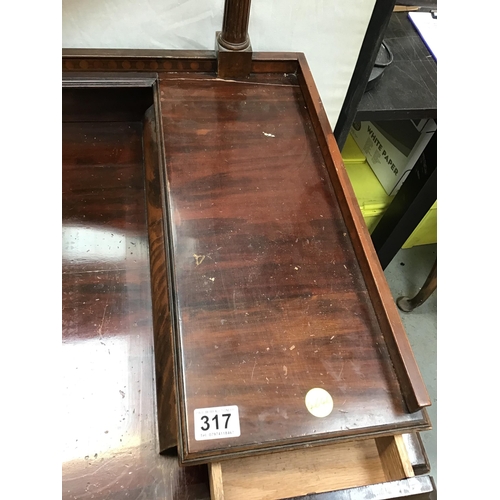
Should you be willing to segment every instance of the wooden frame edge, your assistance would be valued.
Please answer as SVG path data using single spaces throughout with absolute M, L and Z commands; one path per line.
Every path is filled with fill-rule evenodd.
M 365 225 L 334 138 L 304 55 L 300 53 L 256 53 L 255 65 L 262 64 L 261 69 L 268 69 L 277 63 L 296 67 L 303 95 L 306 101 L 317 138 L 322 148 L 324 158 L 344 217 L 352 223 L 349 230 L 357 256 L 364 255 L 363 251 L 370 254 L 372 262 L 366 258 L 360 263 L 367 285 L 375 306 L 379 301 L 383 312 L 379 311 L 380 307 L 375 307 L 377 314 L 383 332 L 388 328 L 395 338 L 395 347 L 387 344 L 410 411 L 417 411 L 430 404 L 426 390 L 396 308 Z M 153 87 L 155 112 L 158 120 L 158 132 L 163 139 L 159 88 L 160 74 L 152 72 L 136 72 L 128 69 L 124 72 L 89 72 L 75 71 L 63 72 L 63 86 L 99 86 L 103 87 L 134 86 Z M 178 360 L 174 353 L 174 371 L 177 417 L 177 443 L 184 442 L 181 438 L 183 432 L 182 405 L 178 404 L 182 390 L 178 378 Z M 167 256 L 169 290 L 173 290 L 169 242 L 169 222 L 164 218 L 165 249 Z M 178 446 L 179 457 L 182 464 L 206 463 L 216 458 L 220 461 L 221 457 L 196 457 L 192 459 L 186 459 L 186 450 Z M 422 421 L 411 428 L 401 427 L 397 432 L 424 430 L 430 428 L 425 410 Z M 358 437 L 340 437 L 316 441 L 313 446 L 339 441 L 362 439 Z M 386 431 L 376 430 L 362 438 L 389 435 Z M 166 158 L 164 140 L 159 140 L 159 156 Z M 172 336 L 173 350 L 178 340 L 175 332 L 177 323 L 173 318 L 172 323 L 174 332 Z M 281 445 L 278 450 L 299 448 L 304 443 L 298 443 L 291 445 Z M 405 340 L 409 349 L 409 359 L 400 352 Z M 245 450 L 224 457 L 228 459 L 247 455 Z M 169 293 L 170 309 L 174 315 L 176 309 L 172 307 L 175 293 Z M 162 200 L 164 213 L 169 214 L 167 209 L 168 202 L 163 195 Z M 163 185 L 165 187 L 165 165 L 160 168 Z M 398 368 L 394 359 L 400 356 L 403 365 Z M 388 299 L 381 292 L 388 293 L 390 298 L 388 312 L 386 308 Z M 393 324 L 400 329 L 391 330 Z M 270 450 L 264 449 L 261 453 L 266 453 Z M 421 387 L 417 386 L 420 378 Z M 360 238 L 359 234 L 363 234 L 364 238 Z M 324 143 L 327 148 L 325 154 Z M 392 316 L 390 308 L 392 302 Z M 416 374 L 411 372 L 412 367 Z
M 123 71 L 140 73 L 145 72 L 217 72 L 217 56 L 215 51 L 207 50 L 160 50 L 138 49 L 69 49 L 62 50 L 62 64 L 64 72 L 69 73 L 88 71 L 103 72 Z M 298 69 L 298 52 L 254 52 L 252 57 L 251 72 L 256 73 L 295 73 Z
M 346 221 L 352 242 L 381 328 L 409 411 L 413 413 L 431 404 L 429 396 L 387 282 L 364 221 L 338 147 L 317 89 L 304 54 L 299 54 L 298 58 L 300 71 L 298 75 L 304 97 L 306 101 L 316 134 L 319 141 L 334 190 L 338 199 L 341 210 Z
M 153 105 L 146 110 L 143 120 L 143 148 L 147 210 L 150 273 L 152 291 L 154 348 L 155 368 L 155 396 L 158 420 L 157 425 L 160 452 L 177 446 L 177 435 L 176 390 L 169 391 L 164 389 L 174 385 L 173 381 L 175 377 L 173 349 L 170 297 L 171 292 L 165 279 L 167 273 L 168 259 L 166 254 L 164 228 L 164 214 L 162 205 L 162 173 L 163 163 L 161 153 L 159 123 L 156 112 L 154 94 L 155 90 L 153 85 Z

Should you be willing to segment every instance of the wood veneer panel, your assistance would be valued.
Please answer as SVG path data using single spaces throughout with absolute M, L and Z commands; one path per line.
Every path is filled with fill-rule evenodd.
M 217 60 L 215 51 L 201 51 L 191 50 L 187 51 L 175 50 L 123 49 L 63 49 L 62 65 L 64 73 L 68 75 L 80 72 L 118 72 L 122 75 L 128 75 L 133 73 L 189 71 L 198 74 L 202 71 L 214 73 L 217 69 Z M 297 53 L 291 52 L 253 52 L 251 73 L 293 73 L 298 69 Z
M 428 427 L 427 418 L 422 412 L 408 413 L 372 303 L 304 101 L 296 75 L 267 75 L 263 82 L 223 81 L 206 75 L 198 79 L 192 74 L 163 75 L 160 87 L 167 170 L 167 196 L 171 218 L 169 240 L 172 247 L 172 264 L 177 315 L 174 326 L 179 369 L 180 458 L 187 463 L 314 442 L 357 437 Z M 239 408 L 241 436 L 209 440 L 195 440 L 193 410 L 234 404 Z M 325 388 L 333 398 L 334 408 L 328 416 L 319 419 L 308 412 L 303 399 L 311 388 Z
M 320 493 L 380 483 L 388 481 L 373 438 L 354 442 L 308 448 L 242 458 L 210 464 L 211 466 L 220 465 L 220 471 L 209 469 L 212 488 L 218 496 L 211 495 L 213 499 L 228 500 L 244 499 L 249 500 L 276 500 L 313 492 Z M 398 479 L 406 477 L 402 474 Z
M 334 138 L 318 92 L 304 55 L 300 53 L 298 57 L 300 68 L 298 77 L 317 138 L 323 152 L 323 157 L 352 241 L 356 252 L 360 268 L 363 273 L 368 290 L 383 332 L 400 384 L 409 411 L 415 412 L 431 404 L 430 399 L 399 315 L 380 264 L 343 163 L 339 149 Z
M 158 420 L 159 450 L 177 447 L 177 429 L 175 391 L 175 377 L 174 356 L 172 342 L 172 320 L 171 316 L 168 274 L 167 253 L 165 234 L 165 213 L 164 200 L 162 194 L 164 187 L 164 175 L 162 171 L 162 149 L 160 141 L 160 128 L 155 108 L 158 104 L 155 91 L 155 104 L 148 109 L 145 113 L 143 142 L 144 146 L 145 181 L 147 205 L 149 242 L 149 256 L 151 268 L 152 300 L 153 309 L 155 365 L 156 371 L 156 395 Z
M 210 495 L 206 467 L 180 468 L 176 455 L 159 455 L 154 375 L 152 300 L 142 152 L 142 122 L 88 123 L 63 123 L 63 183 L 62 202 L 63 224 L 62 327 L 63 410 L 62 441 L 62 499 L 121 499 L 139 498 L 208 499 Z
M 145 223 L 144 187 L 141 183 L 141 122 L 117 123 L 106 130 L 95 123 L 63 125 L 63 273 L 63 326 L 66 423 L 64 431 L 63 498 L 124 498 L 146 496 L 150 498 L 208 498 L 207 472 L 204 467 L 179 468 L 176 457 L 172 455 L 159 456 L 154 423 L 155 417 L 153 380 L 152 332 L 154 320 L 151 315 L 154 306 L 148 293 L 151 286 L 147 256 L 150 251 Z M 127 249 L 132 252 L 131 257 L 117 244 L 117 252 L 103 252 L 106 242 L 119 233 L 126 237 Z M 118 388 L 125 373 L 129 373 L 131 387 L 133 378 L 141 388 L 136 395 Z M 376 486 L 337 493 L 365 495 L 376 491 Z M 132 117 L 126 107 L 114 118 L 122 120 Z M 284 84 L 279 78 L 270 77 L 262 81 L 268 83 Z M 84 119 L 103 119 L 97 113 Z M 109 423 L 109 429 L 101 434 L 101 426 Z M 109 143 L 109 149 L 101 148 L 103 140 Z M 129 124 L 133 132 L 126 135 Z M 112 396 L 117 388 L 119 397 Z M 88 143 L 89 136 L 97 138 Z

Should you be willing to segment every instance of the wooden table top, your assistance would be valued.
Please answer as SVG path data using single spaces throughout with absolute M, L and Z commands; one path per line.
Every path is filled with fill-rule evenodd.
M 203 59 L 143 59 L 119 55 L 135 71 L 157 65 L 208 68 L 206 72 L 161 71 L 156 74 L 69 72 L 69 87 L 63 91 L 63 334 L 64 371 L 63 498 L 209 498 L 206 466 L 179 467 L 179 461 L 194 463 L 323 442 L 429 428 L 425 410 L 410 413 L 405 405 L 426 402 L 417 380 L 415 394 L 404 390 L 401 374 L 415 371 L 399 331 L 395 336 L 404 366 L 401 373 L 388 340 L 387 324 L 398 331 L 397 311 L 388 311 L 385 320 L 379 316 L 384 299 L 374 306 L 373 299 L 383 285 L 375 271 L 371 284 L 360 248 L 355 224 L 346 220 L 346 208 L 352 205 L 332 183 L 331 159 L 318 139 L 318 123 L 299 73 L 286 71 L 265 74 L 277 54 L 263 57 L 254 64 L 259 70 L 246 81 L 220 81 L 210 70 L 214 61 L 202 53 Z M 239 436 L 196 440 L 193 425 L 195 409 L 238 407 Z M 154 355 L 170 346 L 158 343 L 170 336 L 169 307 L 157 291 L 168 281 L 158 274 L 157 258 L 166 243 L 175 286 L 170 289 L 177 370 L 170 372 L 172 361 L 155 367 Z M 155 170 L 150 106 L 155 103 L 163 135 L 167 205 L 162 209 Z M 167 422 L 159 401 L 178 396 L 179 457 L 172 451 L 161 454 L 161 430 L 167 425 L 175 429 L 175 418 Z M 108 69 L 117 65 L 112 55 L 100 57 L 76 56 L 65 65 Z M 165 241 L 158 237 L 159 218 L 152 227 L 151 212 L 168 215 Z M 310 389 L 325 389 L 332 399 L 317 398 L 305 399 Z M 297 64 L 291 54 L 276 66 L 285 69 Z M 164 370 L 163 390 L 157 391 Z
M 297 444 L 416 427 L 427 422 L 421 412 L 410 414 L 406 409 L 395 372 L 329 177 L 296 75 L 261 75 L 258 81 L 221 81 L 208 76 L 179 74 L 167 76 L 160 84 L 161 106 L 165 146 L 172 249 L 173 291 L 176 319 L 182 459 L 186 462 Z M 310 390 L 320 394 L 320 402 L 305 401 Z M 326 415 L 316 416 L 310 405 L 321 404 Z

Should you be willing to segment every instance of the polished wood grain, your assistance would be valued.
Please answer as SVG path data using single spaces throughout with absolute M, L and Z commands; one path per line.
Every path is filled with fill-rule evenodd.
M 252 67 L 252 49 L 248 32 L 251 0 L 225 0 L 222 31 L 216 33 L 217 71 L 218 76 L 222 78 L 246 77 L 250 74 Z
M 99 114 L 99 104 L 93 113 L 73 113 L 85 99 L 63 107 L 63 211 L 63 341 L 64 364 L 63 498 L 187 498 L 204 499 L 209 497 L 207 469 L 202 466 L 180 467 L 174 453 L 159 455 L 160 445 L 156 420 L 154 363 L 153 348 L 155 337 L 154 279 L 156 266 L 149 260 L 152 231 L 146 217 L 149 202 L 144 184 L 151 145 L 147 140 L 148 119 L 144 120 L 140 108 L 134 109 L 136 101 L 142 99 L 137 93 L 137 98 L 127 99 L 104 119 Z M 281 75 L 252 75 L 248 86 L 286 86 L 295 88 L 298 82 L 288 73 L 298 66 L 295 54 L 259 54 L 252 64 L 256 73 L 277 70 Z M 135 70 L 125 68 L 111 74 L 104 69 L 86 73 L 84 69 L 67 69 L 63 75 L 73 77 L 72 87 L 78 87 L 79 71 L 88 79 L 81 85 L 133 86 L 134 78 L 139 88 L 150 83 L 152 77 L 142 67 Z M 394 482 L 337 492 L 335 499 L 364 498 L 369 494 L 377 498 L 396 498 Z M 188 75 L 171 75 L 168 70 L 157 72 L 159 79 L 200 77 L 191 66 Z M 116 250 L 110 243 L 111 234 L 127 235 L 126 252 L 118 243 Z M 417 492 L 417 486 L 413 483 L 405 490 L 398 486 L 402 498 Z M 415 419 L 414 429 L 428 425 L 423 413 Z M 101 59 L 97 53 L 88 59 L 77 56 L 74 60 L 92 62 Z M 167 140 L 158 142 L 160 163 Z M 143 173 L 142 185 L 131 164 Z M 130 63 L 147 57 L 144 53 L 138 58 L 130 57 Z M 148 144 L 147 151 L 141 150 L 143 142 Z M 103 106 L 108 100 L 97 97 Z M 140 388 L 134 392 L 134 379 Z M 101 58 L 110 62 L 113 56 Z M 156 115 L 161 113 L 157 102 Z M 172 221 L 179 214 L 172 212 Z M 109 148 L 101 147 L 107 140 Z M 147 78 L 136 77 L 137 72 Z M 113 397 L 116 388 L 119 397 Z
M 340 152 L 332 133 L 331 128 L 305 57 L 300 53 L 299 58 L 300 71 L 298 75 L 314 128 L 317 140 L 320 145 L 330 178 L 366 284 L 366 288 L 371 299 L 404 395 L 409 412 L 415 412 L 426 406 L 430 406 L 431 402 L 391 293 L 364 221 L 351 184 L 344 166 Z
M 176 455 L 160 455 L 157 434 L 153 349 L 154 305 L 151 294 L 150 254 L 154 270 L 156 253 L 150 251 L 146 213 L 142 136 L 142 122 L 76 122 L 63 122 L 62 131 L 62 230 L 62 385 L 62 499 L 73 499 L 209 499 L 207 469 L 203 467 L 180 468 Z M 68 117 L 70 109 L 62 108 Z
M 225 0 L 223 19 L 222 30 L 218 39 L 219 43 L 225 48 L 231 50 L 244 50 L 250 43 L 248 32 L 248 28 L 250 13 L 251 0 Z
M 137 49 L 63 49 L 63 74 L 67 77 L 73 74 L 83 72 L 87 75 L 113 72 L 122 78 L 134 73 L 150 73 L 154 71 L 159 74 L 180 71 L 187 72 L 217 72 L 217 56 L 216 51 L 192 51 Z M 298 70 L 298 54 L 294 52 L 252 52 L 251 73 L 292 73 Z
M 217 68 L 217 63 L 215 51 L 186 51 L 164 50 L 140 50 L 106 49 L 102 50 L 90 49 L 63 49 L 62 66 L 63 71 L 69 72 L 76 71 L 86 71 L 90 72 L 99 71 L 141 72 L 162 71 L 172 71 L 215 72 Z
M 149 257 L 151 273 L 151 288 L 153 312 L 154 347 L 156 375 L 156 395 L 158 422 L 159 450 L 177 447 L 177 434 L 174 357 L 172 339 L 170 301 L 167 260 L 166 242 L 164 227 L 166 223 L 164 216 L 165 212 L 163 193 L 165 184 L 163 174 L 162 152 L 159 125 L 154 104 L 146 111 L 143 123 L 144 131 L 143 139 L 144 149 L 145 181 L 148 222 L 149 248 Z
M 192 463 L 321 442 L 428 428 L 427 414 L 420 411 L 408 414 L 386 344 L 344 216 L 332 184 L 297 77 L 293 74 L 269 75 L 260 81 L 214 79 L 207 75 L 178 74 L 161 76 L 160 89 L 168 184 L 167 196 L 171 222 L 168 238 L 172 245 L 173 292 L 177 313 L 174 329 L 179 376 L 178 393 L 181 461 Z M 235 404 L 240 410 L 240 437 L 197 441 L 194 434 L 194 410 Z M 320 419 L 309 413 L 304 402 L 307 391 L 318 386 L 330 392 L 335 407 L 329 416 Z

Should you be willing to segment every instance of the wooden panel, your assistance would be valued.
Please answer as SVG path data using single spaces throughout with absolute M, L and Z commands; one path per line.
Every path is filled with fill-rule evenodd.
M 96 49 L 67 49 L 63 51 L 62 67 L 64 71 L 69 73 L 75 71 L 101 72 L 118 71 L 125 73 L 130 72 L 173 71 L 212 72 L 217 70 L 217 62 L 214 51 L 190 51 L 168 50 L 146 50 L 106 49 L 102 50 Z
M 431 404 L 430 399 L 412 351 L 411 347 L 376 253 L 347 174 L 339 149 L 331 132 L 331 128 L 305 57 L 299 54 L 300 72 L 298 76 L 315 131 L 318 142 L 321 147 L 331 181 L 350 236 L 373 304 L 385 338 L 409 411 L 415 412 Z
M 120 123 L 63 123 L 63 337 L 65 426 L 63 432 L 63 498 L 190 498 L 203 499 L 209 496 L 207 471 L 205 467 L 180 468 L 174 454 L 159 455 L 156 424 L 153 347 L 154 306 L 151 299 L 151 283 L 142 158 L 142 122 Z M 263 75 L 262 84 L 273 89 L 285 86 L 295 90 L 293 77 Z M 364 498 L 355 495 L 377 494 L 379 484 L 368 489 L 358 488 L 342 491 L 342 498 Z M 424 426 L 425 417 L 415 416 L 403 422 L 403 426 Z M 131 119 L 125 101 L 119 120 Z M 384 492 L 396 492 L 395 487 L 395 483 L 384 483 Z M 122 236 L 114 249 L 111 238 Z M 262 87 L 256 77 L 249 85 Z M 99 120 L 98 112 L 87 118 Z M 408 494 L 416 491 L 414 483 Z
M 173 248 L 174 296 L 178 317 L 174 325 L 179 367 L 179 421 L 181 428 L 181 458 L 186 463 L 307 443 L 428 428 L 427 416 L 422 412 L 408 413 L 372 303 L 304 101 L 295 75 L 268 75 L 260 81 L 229 81 L 178 74 L 163 77 L 160 85 L 167 168 L 169 210 L 172 221 L 170 239 Z M 194 410 L 235 404 L 239 408 L 241 436 L 220 439 L 195 440 Z M 333 398 L 333 411 L 322 419 L 310 414 L 304 398 L 311 388 L 324 388 Z
M 131 49 L 63 49 L 63 71 L 67 76 L 77 72 L 95 72 L 99 73 L 113 71 L 126 75 L 135 72 L 145 73 L 153 71 L 162 73 L 166 72 L 189 71 L 198 72 L 202 71 L 213 72 L 217 71 L 217 61 L 215 51 L 198 51 Z M 254 52 L 252 60 L 252 73 L 292 73 L 298 71 L 297 52 Z
M 385 482 L 387 478 L 374 439 L 295 450 L 230 460 L 212 464 L 211 483 L 218 485 L 215 489 L 218 496 L 212 495 L 212 499 L 236 500 L 244 498 L 246 500 L 276 500 L 299 495 L 344 489 Z M 220 463 L 220 469 L 213 466 Z M 402 474 L 398 479 L 406 477 Z
M 212 500 L 236 500 L 242 498 L 246 500 L 275 500 L 304 495 L 320 497 L 323 492 L 360 491 L 360 487 L 396 481 L 414 476 L 402 435 L 387 437 L 295 450 L 243 458 L 209 464 L 209 476 Z M 414 493 L 418 491 L 414 485 Z M 372 493 L 368 489 L 365 494 Z
M 123 123 L 63 123 L 63 177 L 62 210 L 63 216 L 62 335 L 63 339 L 62 354 L 63 407 L 62 412 L 62 499 L 123 499 L 138 498 L 209 499 L 207 467 L 180 468 L 176 455 L 159 455 L 155 398 L 152 302 L 142 154 L 142 122 Z
M 393 435 L 395 436 L 380 437 L 375 440 L 380 457 L 387 480 L 397 480 L 406 477 L 412 477 L 415 475 L 405 445 L 403 435 Z
M 164 206 L 162 194 L 164 182 L 161 166 L 162 149 L 158 141 L 159 135 L 159 125 L 156 118 L 155 104 L 146 111 L 144 122 L 144 133 L 143 140 L 144 148 L 145 182 L 147 205 L 149 244 L 149 258 L 151 269 L 152 298 L 154 329 L 154 344 L 156 375 L 156 396 L 158 411 L 158 428 L 160 451 L 177 446 L 177 430 L 174 373 L 174 359 L 172 341 L 170 301 L 167 276 L 168 276 L 164 228 L 165 224 L 164 215 Z

